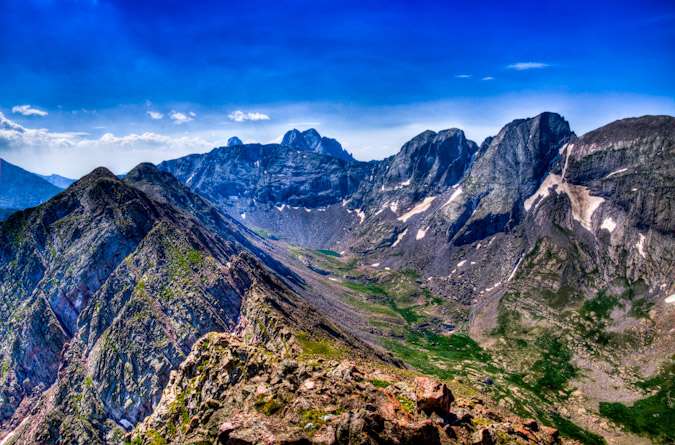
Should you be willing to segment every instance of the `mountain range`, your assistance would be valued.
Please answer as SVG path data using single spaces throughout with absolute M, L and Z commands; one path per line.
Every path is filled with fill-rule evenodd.
M 289 443 L 671 443 L 675 440 L 673 307 L 664 300 L 675 291 L 675 216 L 672 205 L 675 186 L 675 117 L 649 116 L 620 120 L 578 137 L 561 115 L 546 112 L 532 118 L 515 120 L 479 144 L 468 139 L 462 130 L 426 131 L 407 142 L 395 156 L 367 163 L 355 161 L 337 142 L 313 131 L 288 131 L 279 145 L 244 144 L 236 137 L 210 152 L 137 167 L 120 179 L 102 167 L 62 190 L 2 160 L 3 208 L 28 208 L 12 214 L 0 226 L 0 332 L 0 435 L 1 445 L 29 443 Z

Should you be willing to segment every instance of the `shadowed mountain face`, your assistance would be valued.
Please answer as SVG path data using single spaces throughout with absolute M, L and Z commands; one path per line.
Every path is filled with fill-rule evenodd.
M 62 188 L 56 186 L 37 175 L 22 169 L 1 159 L 0 160 L 0 221 L 4 220 L 10 213 L 10 209 L 15 209 L 19 210 L 35 206 L 45 202 L 58 193 L 62 191 Z
M 281 145 L 334 157 L 349 162 L 356 162 L 352 155 L 342 148 L 341 144 L 334 139 L 321 136 L 314 128 L 301 132 L 296 129 L 289 131 L 284 136 Z

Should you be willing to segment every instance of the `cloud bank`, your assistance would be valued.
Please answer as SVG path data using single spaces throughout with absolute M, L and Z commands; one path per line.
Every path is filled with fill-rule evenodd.
M 104 165 L 117 173 L 126 172 L 142 161 L 158 162 L 192 153 L 209 151 L 215 144 L 200 137 L 181 136 L 175 137 L 149 132 L 118 137 L 111 133 L 106 133 L 97 139 L 86 133 L 76 132 L 52 132 L 47 129 L 31 129 L 18 124 L 7 118 L 0 111 L 0 155 L 5 159 L 31 171 L 43 174 L 58 172 L 66 176 L 77 178 L 99 166 Z

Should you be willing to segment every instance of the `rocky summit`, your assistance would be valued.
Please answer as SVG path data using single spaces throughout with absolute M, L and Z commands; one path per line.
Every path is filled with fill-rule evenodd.
M 508 123 L 496 134 L 477 144 L 458 128 L 420 133 L 388 159 L 357 163 L 335 140 L 322 137 L 314 130 L 288 132 L 280 145 L 243 144 L 237 137 L 210 152 L 136 167 L 121 179 L 101 167 L 59 193 L 22 206 L 7 201 L 7 208 L 34 207 L 9 215 L 0 230 L 0 444 L 462 444 L 533 443 L 638 444 L 675 442 L 675 332 L 673 325 L 675 282 L 675 117 L 647 116 L 617 121 L 578 137 L 560 114 L 544 113 Z M 31 184 L 16 182 L 13 196 L 34 194 Z
M 281 145 L 302 150 L 309 151 L 334 157 L 349 162 L 356 162 L 350 153 L 347 152 L 337 140 L 321 136 L 315 129 L 311 128 L 303 132 L 295 129 L 286 133 L 282 140 Z

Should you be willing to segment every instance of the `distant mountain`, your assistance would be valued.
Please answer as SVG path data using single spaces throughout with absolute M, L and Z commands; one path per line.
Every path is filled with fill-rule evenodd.
M 243 145 L 243 143 L 240 138 L 239 138 L 235 136 L 230 138 L 229 138 L 227 143 L 227 147 L 232 147 L 240 145 Z
M 52 184 L 60 188 L 65 189 L 72 185 L 77 180 L 64 177 L 56 174 L 53 174 L 48 176 L 42 175 L 37 175 L 39 176 L 47 181 Z
M 295 128 L 284 135 L 281 145 L 307 151 L 313 152 L 330 156 L 350 162 L 356 162 L 352 155 L 342 148 L 341 144 L 334 139 L 321 136 L 314 128 L 301 132 Z
M 12 209 L 16 209 L 20 210 L 36 206 L 45 202 L 58 193 L 62 191 L 62 188 L 56 186 L 37 175 L 27 171 L 4 160 L 0 159 L 0 209 Z M 0 221 L 2 216 L 0 212 Z M 2 213 L 7 213 L 7 210 Z

